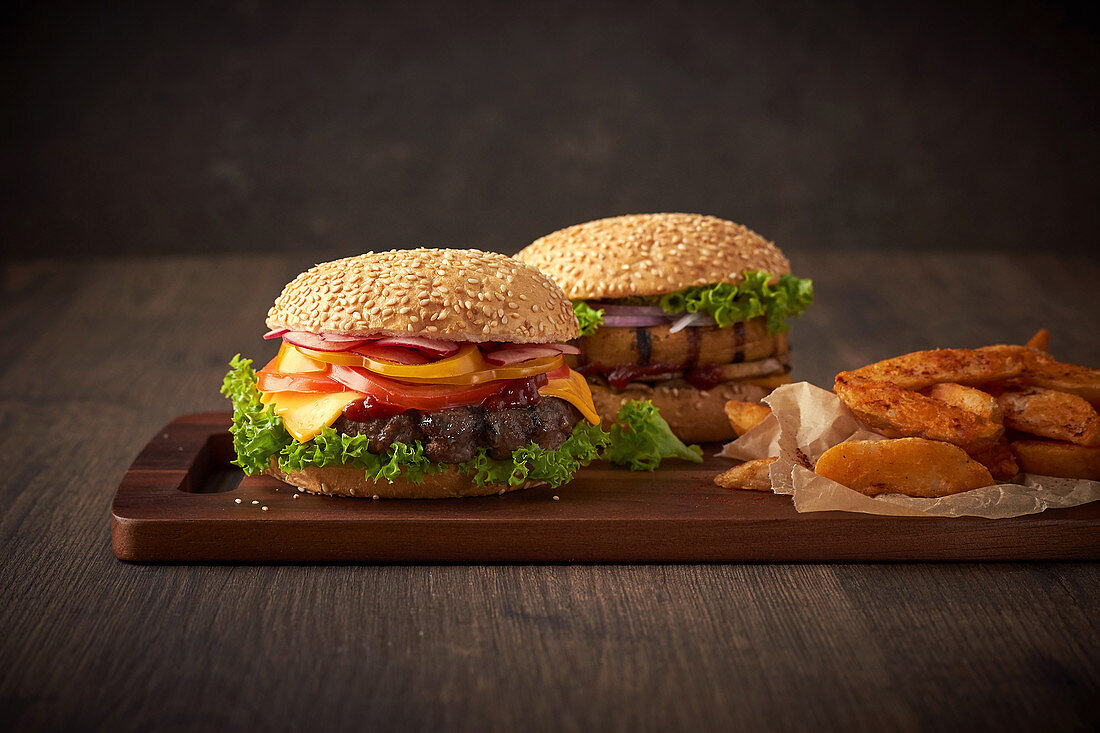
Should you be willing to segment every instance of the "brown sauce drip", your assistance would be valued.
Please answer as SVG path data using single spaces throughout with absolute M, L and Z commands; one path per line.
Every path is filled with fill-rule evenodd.
M 685 371 L 684 378 L 687 383 L 699 390 L 708 390 L 712 389 L 722 381 L 723 374 L 720 368 L 717 364 L 707 364 Z

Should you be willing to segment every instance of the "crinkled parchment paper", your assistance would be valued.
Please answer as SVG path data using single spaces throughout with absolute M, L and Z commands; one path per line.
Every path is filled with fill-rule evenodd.
M 780 457 L 769 468 L 774 493 L 792 495 L 796 511 L 803 512 L 838 510 L 882 515 L 1005 518 L 1041 512 L 1048 508 L 1072 507 L 1100 499 L 1100 482 L 1084 480 L 1025 475 L 1022 484 L 1003 484 L 981 488 L 941 498 L 920 498 L 894 494 L 869 497 L 814 473 L 812 469 L 820 455 L 836 444 L 850 440 L 879 440 L 885 437 L 865 429 L 833 393 L 803 382 L 780 386 L 765 400 L 773 414 L 735 441 L 726 445 L 718 455 L 743 460 L 774 456 Z

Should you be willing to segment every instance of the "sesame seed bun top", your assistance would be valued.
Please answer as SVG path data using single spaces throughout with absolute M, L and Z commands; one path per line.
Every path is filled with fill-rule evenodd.
M 777 276 L 791 272 L 789 262 L 775 245 L 744 226 L 712 216 L 675 213 L 618 216 L 572 226 L 542 237 L 518 253 L 516 258 L 538 268 L 556 280 L 571 299 L 591 299 L 664 294 L 692 286 L 720 283 L 738 284 L 747 270 L 760 270 Z
M 423 248 L 364 254 L 317 265 L 289 282 L 270 310 L 266 322 L 268 328 L 360 334 L 415 335 L 454 341 L 539 343 L 570 340 L 579 334 L 571 304 L 557 284 L 533 267 L 500 254 L 479 251 Z

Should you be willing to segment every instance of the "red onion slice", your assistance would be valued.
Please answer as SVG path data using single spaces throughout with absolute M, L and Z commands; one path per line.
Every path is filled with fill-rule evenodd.
M 640 306 L 612 305 L 595 304 L 593 307 L 604 311 L 605 316 L 611 315 L 616 316 L 653 316 L 665 318 L 672 318 L 659 306 Z
M 303 331 L 288 331 L 282 335 L 283 340 L 292 345 L 319 351 L 333 352 L 346 351 L 362 344 L 367 343 L 369 339 L 361 337 L 351 337 L 333 334 L 319 334 Z
M 665 324 L 670 320 L 667 315 L 659 317 L 646 315 L 628 316 L 624 315 L 618 316 L 604 316 L 602 326 L 613 327 L 645 327 Z
M 676 333 L 688 327 L 694 327 L 716 325 L 716 323 L 709 314 L 700 312 L 685 314 L 675 322 L 670 329 L 670 334 Z
M 281 336 L 289 331 L 289 329 L 284 328 L 280 329 L 275 329 L 268 332 L 262 337 L 266 340 L 270 340 L 280 338 Z
M 401 336 L 378 339 L 375 343 L 380 346 L 391 346 L 416 349 L 437 357 L 445 357 L 456 353 L 460 347 L 458 343 L 444 340 L 410 336 L 408 337 Z

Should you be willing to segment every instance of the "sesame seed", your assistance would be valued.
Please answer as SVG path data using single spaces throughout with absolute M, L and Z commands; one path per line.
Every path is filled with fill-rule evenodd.
M 251 503 L 251 504 L 256 505 L 260 503 L 258 500 L 253 500 Z
M 241 504 L 242 502 L 243 501 L 239 498 L 235 498 L 234 501 L 237 504 Z
M 261 510 L 264 511 L 268 511 L 269 509 L 266 505 L 265 506 L 261 506 Z
M 292 498 L 294 499 L 298 499 L 300 495 L 296 493 L 294 493 Z
M 557 495 L 554 495 L 553 498 L 554 501 L 559 501 L 560 499 L 561 498 Z

